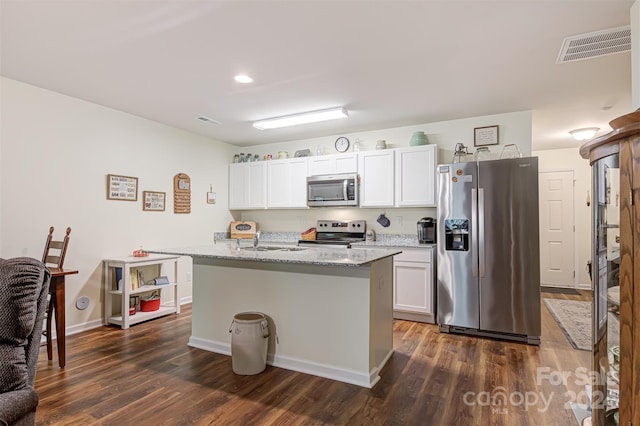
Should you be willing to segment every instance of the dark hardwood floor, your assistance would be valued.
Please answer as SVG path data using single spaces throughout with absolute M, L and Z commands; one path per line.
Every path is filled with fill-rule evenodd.
M 590 353 L 573 349 L 543 304 L 542 309 L 543 342 L 539 347 L 482 338 L 440 334 L 435 325 L 396 320 L 394 327 L 394 353 L 382 372 L 382 379 L 372 390 L 269 366 L 262 374 L 251 376 L 237 376 L 232 372 L 231 358 L 187 346 L 191 325 L 191 307 L 186 304 L 181 314 L 168 316 L 122 330 L 112 327 L 103 327 L 67 337 L 67 368 L 59 369 L 56 359 L 48 362 L 44 346 L 39 357 L 36 385 L 40 398 L 36 424 L 173 425 L 204 424 L 239 425 L 292 424 L 395 425 L 578 425 L 571 411 L 565 405 L 570 399 L 566 391 L 580 393 L 584 390 L 570 378 L 565 385 L 538 376 L 538 368 L 546 368 L 548 373 L 573 372 L 579 367 L 590 368 Z M 578 296 L 543 293 L 543 297 L 589 300 L 587 292 Z M 497 405 L 501 390 L 507 399 L 503 405 Z

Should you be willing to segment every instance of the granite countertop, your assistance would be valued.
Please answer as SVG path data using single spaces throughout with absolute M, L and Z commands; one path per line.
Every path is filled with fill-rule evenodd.
M 402 235 L 398 238 L 377 238 L 376 241 L 365 241 L 351 244 L 355 247 L 370 247 L 389 248 L 393 247 L 404 248 L 435 248 L 438 246 L 435 244 L 431 244 L 419 243 L 417 237 L 411 238 L 404 238 Z
M 393 247 L 404 248 L 435 248 L 437 244 L 422 244 L 418 242 L 418 237 L 414 234 L 382 234 L 378 233 L 376 236 L 376 241 L 367 241 L 352 243 L 352 246 L 379 248 Z M 263 232 L 260 238 L 260 243 L 289 244 L 296 244 L 301 237 L 300 233 L 294 232 Z M 235 240 L 231 240 L 227 232 L 214 233 L 214 242 L 221 243 L 235 242 Z
M 145 250 L 151 253 L 169 254 L 230 260 L 304 264 L 330 266 L 343 266 L 356 267 L 366 265 L 380 259 L 401 253 L 401 250 L 379 247 L 375 248 L 363 247 L 346 248 L 304 247 L 298 247 L 293 242 L 276 244 L 260 242 L 258 251 L 253 250 L 252 240 L 241 240 L 241 249 L 237 249 L 235 240 L 223 240 L 210 245 L 190 247 Z

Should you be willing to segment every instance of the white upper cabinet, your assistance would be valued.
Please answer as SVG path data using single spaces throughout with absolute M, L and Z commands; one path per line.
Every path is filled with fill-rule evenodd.
M 350 153 L 346 154 L 336 154 L 312 157 L 308 157 L 309 165 L 308 176 L 343 173 L 356 173 L 358 170 L 358 155 L 355 153 Z
M 303 157 L 299 158 L 267 161 L 267 208 L 306 208 L 306 180 L 308 169 L 308 159 Z
M 435 207 L 437 145 L 423 145 L 414 147 L 359 152 L 359 153 L 338 154 L 233 164 L 229 165 L 229 210 L 273 208 L 288 209 L 307 208 L 306 199 L 306 176 L 346 173 L 358 173 L 360 178 L 359 194 L 361 207 Z
M 436 189 L 435 175 L 437 148 L 435 145 L 423 145 L 414 147 L 395 149 L 395 206 L 402 207 L 431 207 L 436 205 L 435 195 Z
M 229 164 L 229 210 L 254 209 L 259 209 L 266 208 L 267 179 L 266 178 L 266 162 L 254 162 L 250 163 Z
M 358 156 L 358 172 L 360 176 L 360 207 L 385 207 L 394 205 L 394 150 L 377 150 L 373 151 L 360 152 Z

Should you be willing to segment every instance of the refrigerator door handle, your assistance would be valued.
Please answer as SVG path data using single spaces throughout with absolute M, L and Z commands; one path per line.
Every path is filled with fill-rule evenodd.
M 478 242 L 477 238 L 478 228 L 477 230 L 478 216 L 477 191 L 474 187 L 471 191 L 471 200 L 472 198 L 471 206 L 471 247 L 472 267 L 472 274 L 474 277 L 478 277 L 478 263 L 475 259 L 478 246 L 477 243 Z
M 485 213 L 484 192 L 484 188 L 478 188 L 478 210 L 477 214 L 478 220 L 477 224 L 478 230 L 478 249 L 479 271 L 479 276 L 484 278 L 485 274 L 485 234 L 484 230 L 485 222 Z

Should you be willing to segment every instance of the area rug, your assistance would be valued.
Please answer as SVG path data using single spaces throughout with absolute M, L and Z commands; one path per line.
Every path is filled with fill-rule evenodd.
M 573 295 L 580 295 L 580 294 L 577 290 L 570 288 L 555 287 L 545 286 L 540 286 L 541 292 L 554 293 L 566 294 Z
M 569 300 L 544 298 L 543 301 L 551 314 L 573 347 L 579 350 L 592 351 L 592 335 L 591 302 Z M 615 314 L 608 312 L 608 346 L 619 345 L 619 322 Z

